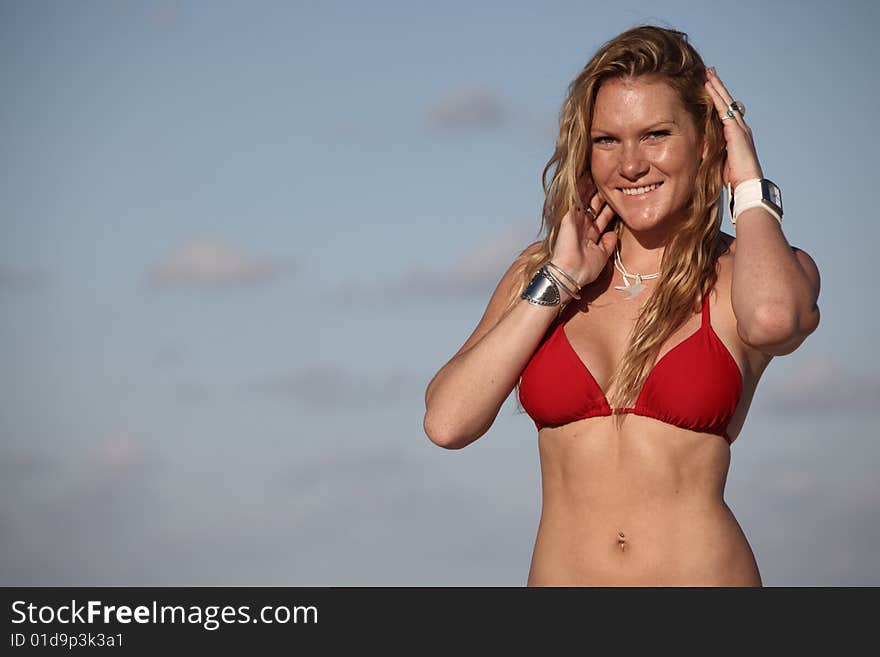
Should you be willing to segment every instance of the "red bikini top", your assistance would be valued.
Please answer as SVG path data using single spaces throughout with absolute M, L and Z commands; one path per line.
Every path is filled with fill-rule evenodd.
M 568 340 L 561 321 L 537 349 L 522 374 L 519 390 L 520 403 L 535 423 L 538 430 L 547 426 L 561 426 L 577 420 L 620 413 L 633 413 L 694 431 L 719 435 L 731 444 L 727 426 L 735 411 L 741 395 L 742 381 L 739 366 L 711 326 L 709 311 L 709 295 L 705 294 L 703 304 L 701 326 L 697 331 L 664 355 L 653 367 L 641 390 L 634 407 L 612 409 L 595 379 L 576 353 Z

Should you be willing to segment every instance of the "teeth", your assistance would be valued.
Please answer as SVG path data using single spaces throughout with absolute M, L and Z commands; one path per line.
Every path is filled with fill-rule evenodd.
M 632 188 L 621 188 L 624 194 L 629 195 L 640 195 L 652 191 L 661 185 L 658 184 L 654 184 L 649 186 L 644 187 Z

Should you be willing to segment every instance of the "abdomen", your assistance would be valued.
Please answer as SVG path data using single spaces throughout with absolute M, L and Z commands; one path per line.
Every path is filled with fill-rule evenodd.
M 640 509 L 624 505 L 605 505 L 600 508 L 567 508 L 562 504 L 543 509 L 528 579 L 528 586 L 761 586 L 761 578 L 751 548 L 729 508 L 723 502 L 690 500 L 681 504 L 657 506 L 647 503 Z

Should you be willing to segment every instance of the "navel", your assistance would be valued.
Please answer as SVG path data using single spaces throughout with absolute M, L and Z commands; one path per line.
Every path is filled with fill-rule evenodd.
M 626 538 L 624 532 L 620 531 L 617 536 L 617 540 L 619 548 L 622 552 L 626 550 L 627 545 L 626 544 Z

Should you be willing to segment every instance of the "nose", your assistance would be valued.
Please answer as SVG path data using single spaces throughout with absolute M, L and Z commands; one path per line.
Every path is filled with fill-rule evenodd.
M 621 176 L 634 183 L 647 174 L 650 168 L 650 164 L 637 145 L 626 146 L 621 150 L 619 164 L 619 169 Z

